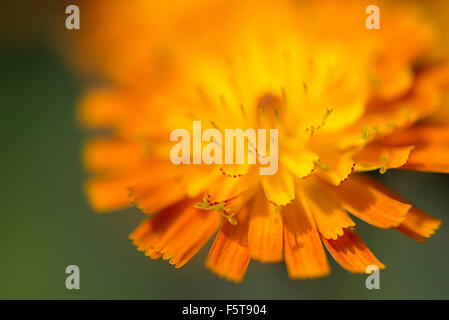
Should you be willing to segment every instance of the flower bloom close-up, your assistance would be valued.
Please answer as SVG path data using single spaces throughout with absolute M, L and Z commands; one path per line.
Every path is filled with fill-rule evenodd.
M 389 261 L 379 261 L 356 232 L 358 224 L 366 223 L 381 229 L 393 229 L 421 243 L 433 234 L 442 223 L 383 185 L 375 176 L 387 175 L 394 169 L 449 173 L 449 117 L 445 116 L 449 83 L 449 64 L 441 50 L 438 31 L 419 10 L 410 6 L 393 6 L 391 2 L 380 3 L 381 29 L 367 29 L 365 5 L 351 2 L 249 1 L 227 3 L 195 1 L 190 10 L 178 10 L 170 16 L 171 8 L 160 8 L 160 29 L 146 21 L 148 12 L 125 12 L 123 19 L 141 27 L 138 34 L 126 29 L 126 22 L 118 35 L 108 34 L 107 46 L 101 48 L 106 35 L 100 31 L 78 39 L 87 46 L 95 45 L 89 54 L 103 56 L 107 63 L 106 84 L 92 86 L 83 96 L 77 111 L 80 123 L 92 133 L 83 150 L 84 167 L 92 174 L 84 187 L 93 210 L 105 213 L 134 205 L 147 217 L 129 236 L 136 248 L 153 259 L 161 258 L 178 268 L 188 262 L 210 239 L 215 238 L 205 263 L 208 269 L 227 280 L 241 282 L 251 260 L 267 263 L 285 262 L 290 279 L 308 279 L 326 276 L 331 273 L 326 250 L 335 261 L 350 273 L 365 273 L 369 265 L 384 269 Z M 248 134 L 226 140 L 228 129 L 277 130 L 277 143 L 273 144 L 269 134 L 257 138 Z M 173 148 L 180 142 L 170 136 L 177 128 L 189 131 L 187 151 Z M 207 28 L 191 24 L 189 36 L 183 39 L 181 26 L 200 14 L 205 15 Z M 226 161 L 225 154 L 238 154 L 238 138 L 245 145 L 244 161 Z M 195 144 L 193 123 L 201 122 L 200 143 Z M 269 174 L 260 174 L 274 162 L 277 168 Z M 213 158 L 214 162 L 196 161 L 202 156 Z M 161 50 L 167 55 L 171 58 L 160 63 Z M 250 157 L 271 161 L 251 162 Z M 173 155 L 182 160 L 173 164 Z M 185 11 L 193 14 L 188 20 Z

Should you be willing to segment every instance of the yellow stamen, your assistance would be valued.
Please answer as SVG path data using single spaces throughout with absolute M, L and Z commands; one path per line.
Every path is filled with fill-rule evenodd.
M 219 203 L 212 205 L 210 204 L 208 199 L 205 197 L 202 202 L 198 202 L 194 203 L 194 207 L 197 209 L 209 211 L 213 210 L 217 211 L 233 225 L 237 225 L 237 220 L 232 216 L 234 216 L 236 212 L 229 214 L 226 211 L 224 204 L 220 203 Z
M 362 126 L 362 136 L 364 140 L 367 140 L 371 135 L 371 131 L 369 127 L 368 126 L 364 126 L 363 128 Z
M 215 129 L 218 129 L 218 127 L 215 122 L 211 120 L 210 123 Z
M 152 154 L 154 150 L 154 149 L 153 145 L 147 142 L 145 142 L 144 151 L 144 156 L 148 156 Z
M 282 102 L 285 107 L 287 104 L 287 99 L 285 90 L 282 86 L 281 90 L 282 98 Z
M 327 119 L 330 114 L 335 110 L 331 108 L 327 108 L 326 111 L 326 113 L 323 119 L 323 122 Z
M 306 131 L 310 131 L 310 136 L 313 136 L 315 132 L 315 128 L 316 127 L 312 126 L 311 127 L 306 130 Z
M 240 109 L 242 113 L 242 115 L 245 115 L 245 112 L 244 107 L 241 103 L 240 108 Z
M 279 114 L 277 108 L 273 108 L 273 111 L 275 115 L 277 122 L 279 122 L 280 121 L 279 116 Z
M 391 122 L 387 122 L 384 124 L 388 127 L 390 127 L 394 129 L 398 127 L 397 126 L 395 123 Z
M 326 171 L 330 170 L 329 169 L 329 167 L 323 163 L 318 160 L 316 160 L 313 162 L 315 166 L 319 169 Z
M 327 108 L 326 111 L 325 115 L 323 116 L 321 124 L 316 127 L 315 126 L 311 126 L 308 128 L 307 128 L 305 132 L 310 132 L 310 136 L 312 137 L 316 132 L 326 124 L 326 121 L 329 116 L 329 115 L 335 110 L 331 108 Z
M 376 125 L 372 125 L 372 129 L 373 133 L 377 135 L 379 137 L 381 136 L 379 131 L 379 127 Z
M 380 161 L 382 161 L 382 164 L 379 170 L 379 171 L 381 174 L 385 174 L 387 170 L 387 165 L 388 157 L 387 155 L 383 155 L 380 157 Z
M 371 127 L 367 125 L 366 124 L 363 128 L 362 126 L 362 137 L 364 140 L 368 140 L 373 134 L 377 135 L 377 137 L 381 137 L 380 130 L 379 132 L 379 127 L 376 125 L 372 125 Z

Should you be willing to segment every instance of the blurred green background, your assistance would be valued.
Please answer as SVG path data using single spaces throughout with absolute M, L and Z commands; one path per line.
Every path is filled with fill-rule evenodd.
M 181 269 L 174 269 L 165 261 L 153 261 L 137 251 L 126 237 L 144 217 L 135 209 L 103 215 L 94 214 L 87 204 L 82 188 L 85 175 L 80 162 L 80 150 L 84 136 L 74 117 L 75 106 L 85 84 L 67 66 L 59 54 L 41 41 L 25 41 L 18 44 L 13 41 L 2 41 L 0 45 L 0 144 L 1 148 L 0 167 L 0 299 L 261 299 L 449 299 L 449 249 L 448 214 L 449 175 L 390 171 L 380 178 L 388 185 L 429 213 L 443 220 L 442 228 L 425 244 L 418 243 L 392 230 L 379 230 L 356 219 L 359 233 L 375 254 L 388 268 L 380 273 L 381 290 L 369 290 L 365 288 L 366 275 L 354 275 L 347 273 L 330 258 L 332 274 L 325 279 L 306 281 L 290 281 L 284 264 L 265 265 L 252 261 L 242 284 L 234 284 L 218 278 L 203 267 L 210 243 L 191 261 Z M 65 267 L 72 264 L 80 266 L 81 289 L 69 291 L 65 286 Z

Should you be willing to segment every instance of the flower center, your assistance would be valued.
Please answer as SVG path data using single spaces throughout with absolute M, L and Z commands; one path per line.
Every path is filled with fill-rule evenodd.
M 279 123 L 283 104 L 282 100 L 276 95 L 271 93 L 266 93 L 261 96 L 258 100 L 257 104 L 258 108 L 257 109 L 258 115 L 257 120 L 258 118 L 258 124 L 259 128 L 277 128 Z

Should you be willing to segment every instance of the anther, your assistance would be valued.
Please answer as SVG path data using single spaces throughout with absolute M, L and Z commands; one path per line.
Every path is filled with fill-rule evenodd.
M 379 170 L 380 174 L 385 174 L 387 170 L 387 168 L 388 156 L 384 154 L 380 158 L 380 162 L 381 160 L 382 164 Z
M 318 160 L 314 160 L 316 161 L 313 161 L 314 165 L 318 168 L 322 170 L 327 171 L 329 170 L 329 167 L 323 163 Z

